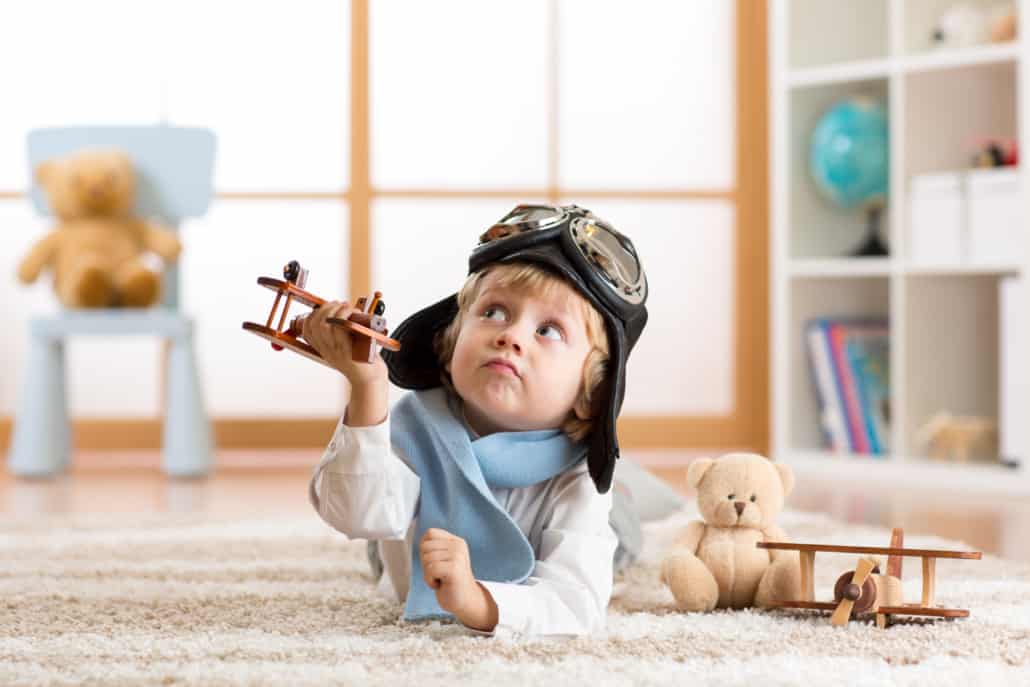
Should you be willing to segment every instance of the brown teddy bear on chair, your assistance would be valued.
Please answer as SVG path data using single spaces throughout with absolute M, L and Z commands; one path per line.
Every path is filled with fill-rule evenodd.
M 797 552 L 759 549 L 755 543 L 763 541 L 787 541 L 784 533 L 774 522 L 795 482 L 789 466 L 775 463 L 757 454 L 737 453 L 711 459 L 696 459 L 688 466 L 688 481 L 697 490 L 699 510 L 704 520 L 689 523 L 662 564 L 661 577 L 672 592 L 678 607 L 683 611 L 700 612 L 721 608 L 763 607 L 771 600 L 798 599 L 800 592 L 800 566 Z
M 133 216 L 136 185 L 135 173 L 130 158 L 120 151 L 96 149 L 82 151 L 67 157 L 41 163 L 35 171 L 37 181 L 45 192 L 52 212 L 58 219 L 58 225 L 33 246 L 18 268 L 18 277 L 24 283 L 34 282 L 46 267 L 52 271 L 55 291 L 61 303 L 70 308 L 147 307 L 159 300 L 161 287 L 160 276 L 144 263 L 143 256 L 150 251 L 169 262 L 177 258 L 182 246 L 174 233 L 160 226 Z

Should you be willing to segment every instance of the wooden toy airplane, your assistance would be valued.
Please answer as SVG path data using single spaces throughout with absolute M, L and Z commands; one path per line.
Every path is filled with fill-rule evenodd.
M 284 326 L 291 304 L 297 302 L 309 307 L 313 310 L 325 304 L 325 300 L 304 290 L 309 270 L 302 268 L 296 260 L 288 262 L 283 271 L 284 280 L 267 277 L 258 277 L 257 283 L 276 292 L 276 296 L 265 325 L 251 322 L 243 322 L 244 329 L 270 341 L 273 349 L 279 351 L 286 348 L 317 362 L 328 365 L 315 348 L 301 339 L 305 314 L 293 317 L 285 331 Z M 352 359 L 358 362 L 373 363 L 379 345 L 392 351 L 400 350 L 399 342 L 387 336 L 386 320 L 383 316 L 385 305 L 381 298 L 382 294 L 376 291 L 369 303 L 367 298 L 361 296 L 356 304 L 357 311 L 352 313 L 347 319 L 327 318 L 329 324 L 350 330 L 352 345 Z M 286 299 L 275 330 L 272 326 L 284 293 Z
M 776 601 L 770 605 L 778 607 L 832 611 L 831 622 L 835 627 L 845 625 L 849 619 L 858 614 L 875 614 L 878 627 L 885 628 L 894 615 L 925 616 L 935 618 L 960 618 L 969 616 L 969 610 L 934 606 L 935 582 L 935 561 L 939 558 L 981 560 L 982 552 L 972 551 L 968 552 L 903 548 L 903 529 L 894 528 L 889 547 L 869 547 L 802 544 L 787 542 L 757 542 L 757 548 L 799 551 L 802 600 Z M 814 602 L 813 574 L 815 554 L 820 551 L 863 555 L 854 570 L 843 573 L 834 586 L 834 602 Z M 917 557 L 922 559 L 922 598 L 920 604 L 905 604 L 902 600 L 901 574 L 903 557 Z M 879 561 L 869 555 L 888 555 L 887 575 L 880 574 Z

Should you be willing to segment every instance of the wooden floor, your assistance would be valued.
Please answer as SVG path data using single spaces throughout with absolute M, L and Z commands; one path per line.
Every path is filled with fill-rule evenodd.
M 69 473 L 51 480 L 22 480 L 0 470 L 0 518 L 28 519 L 40 514 L 181 512 L 228 516 L 311 513 L 307 498 L 307 481 L 320 453 L 316 451 L 238 452 L 219 453 L 218 466 L 210 478 L 197 480 L 167 479 L 160 471 L 157 453 L 78 454 Z M 1030 563 L 1030 539 L 1020 535 L 1030 527 L 1030 503 L 1025 499 L 986 493 L 949 493 L 929 491 L 886 490 L 856 481 L 828 483 L 810 479 L 799 472 L 795 491 L 787 501 L 790 508 L 824 513 L 841 521 L 905 528 L 907 534 L 931 534 L 962 541 L 980 551 Z M 684 482 L 685 468 L 669 465 L 668 455 L 653 463 L 644 455 L 636 458 L 684 494 L 691 495 Z

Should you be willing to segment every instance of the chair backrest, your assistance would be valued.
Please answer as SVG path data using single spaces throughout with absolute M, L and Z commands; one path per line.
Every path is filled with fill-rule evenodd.
M 213 193 L 213 171 L 215 148 L 215 134 L 207 129 L 156 125 L 152 126 L 84 126 L 38 129 L 30 132 L 27 139 L 28 159 L 32 181 L 31 198 L 38 213 L 51 214 L 44 193 L 35 180 L 34 170 L 39 163 L 90 147 L 120 148 L 132 158 L 137 176 L 136 214 L 145 218 L 156 218 L 172 229 L 178 229 L 181 220 L 202 215 L 208 210 Z M 176 309 L 179 301 L 179 269 L 174 263 L 164 269 L 163 305 Z

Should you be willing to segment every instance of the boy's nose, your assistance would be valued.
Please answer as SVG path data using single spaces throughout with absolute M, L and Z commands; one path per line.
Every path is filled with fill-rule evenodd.
M 522 348 L 516 337 L 513 334 L 510 329 L 508 329 L 500 333 L 497 338 L 496 343 L 497 347 L 502 348 L 509 346 L 517 353 L 521 353 Z

